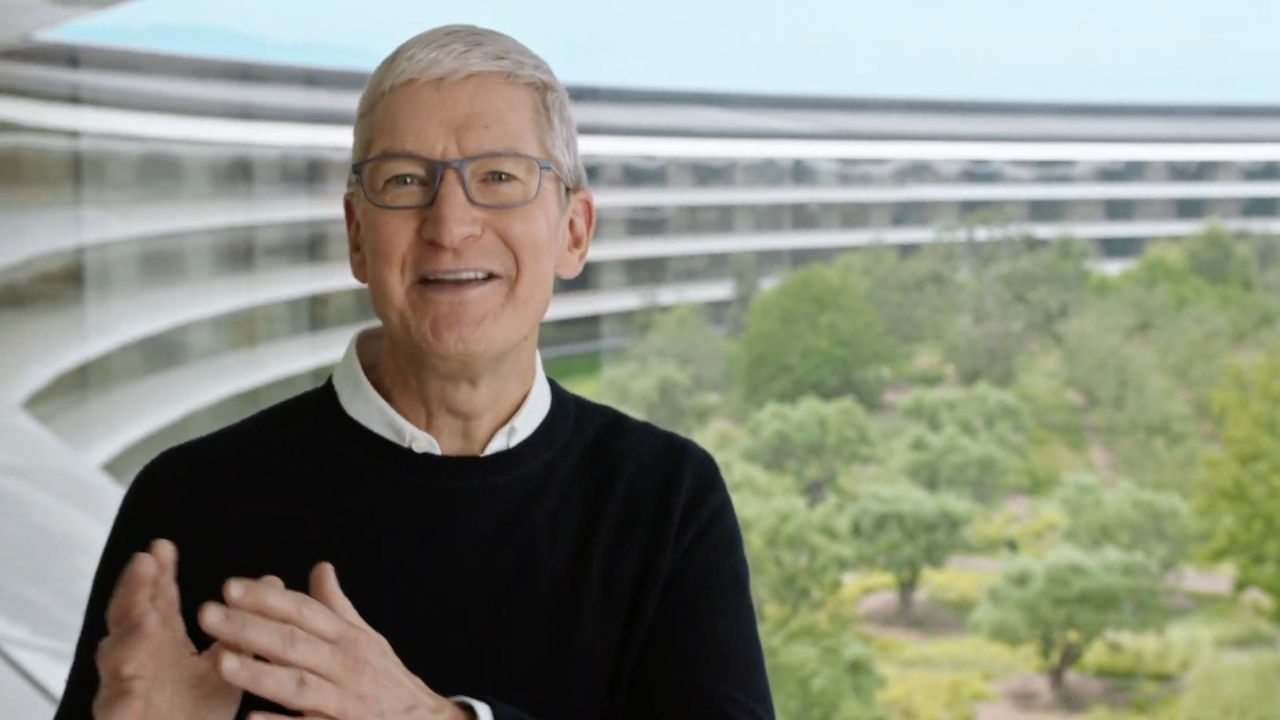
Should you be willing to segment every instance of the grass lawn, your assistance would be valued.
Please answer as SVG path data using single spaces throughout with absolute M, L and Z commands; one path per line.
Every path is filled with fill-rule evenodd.
M 598 353 L 554 359 L 544 362 L 544 369 L 547 375 L 558 382 L 570 391 L 588 398 L 593 398 L 597 396 L 603 357 Z

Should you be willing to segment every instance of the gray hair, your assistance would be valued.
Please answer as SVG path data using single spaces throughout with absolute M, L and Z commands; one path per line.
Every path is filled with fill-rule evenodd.
M 378 102 L 395 87 L 407 82 L 453 81 L 479 74 L 491 74 L 508 81 L 532 87 L 540 97 L 543 120 L 544 143 L 556 171 L 570 190 L 584 189 L 587 184 L 586 171 L 579 154 L 576 127 L 571 113 L 568 94 L 545 60 L 514 39 L 500 32 L 469 25 L 446 25 L 424 32 L 406 41 L 381 62 L 369 79 L 360 99 L 354 128 L 353 163 L 362 160 L 371 143 L 370 122 Z

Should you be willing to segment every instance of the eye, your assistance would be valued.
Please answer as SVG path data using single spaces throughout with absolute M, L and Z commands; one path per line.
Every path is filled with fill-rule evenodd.
M 516 179 L 514 175 L 508 172 L 499 170 L 493 170 L 485 173 L 482 178 L 484 182 L 499 183 L 509 182 Z
M 403 174 L 393 176 L 386 181 L 386 185 L 390 187 L 410 187 L 427 183 L 426 179 L 420 175 Z

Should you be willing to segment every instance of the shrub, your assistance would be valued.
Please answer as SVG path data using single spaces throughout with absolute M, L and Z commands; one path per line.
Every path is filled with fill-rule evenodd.
M 983 598 L 988 588 L 998 577 L 998 572 L 993 571 L 947 567 L 927 569 L 922 575 L 921 588 L 925 596 L 932 602 L 966 614 L 972 610 Z
M 837 594 L 838 602 L 845 607 L 852 608 L 866 596 L 872 593 L 895 589 L 897 584 L 893 575 L 887 572 L 873 571 L 851 573 L 844 580 Z
M 976 716 L 976 704 L 994 696 L 983 675 L 972 672 L 933 672 L 929 671 L 888 669 L 884 672 L 886 680 L 877 697 L 881 705 L 895 720 L 970 720 Z
M 1218 653 L 1208 656 L 1195 666 L 1188 676 L 1185 691 L 1178 705 L 1178 719 L 1183 720 L 1274 720 L 1280 716 L 1280 654 L 1273 652 L 1255 652 L 1251 653 Z
M 1275 646 L 1277 627 L 1266 618 L 1232 602 L 1224 602 L 1178 620 L 1168 629 L 1173 633 L 1202 635 L 1211 646 L 1223 649 Z
M 1079 665 L 1081 670 L 1103 676 L 1129 678 L 1173 679 L 1182 675 L 1210 648 L 1209 639 L 1202 634 L 1190 633 L 1118 633 L 1108 634 L 1093 644 L 1085 654 Z
M 1025 513 L 1009 507 L 1003 507 L 976 519 L 973 530 L 973 539 L 978 549 L 998 551 L 1014 550 L 1018 553 L 1039 556 L 1058 544 L 1067 521 L 1066 515 L 1056 504 L 1036 503 Z
M 1028 646 L 1011 647 L 976 636 L 962 636 L 935 638 L 925 642 L 899 642 L 876 645 L 877 655 L 887 664 L 897 668 L 936 672 L 975 673 L 988 680 L 1037 671 L 1039 665 L 1032 649 Z

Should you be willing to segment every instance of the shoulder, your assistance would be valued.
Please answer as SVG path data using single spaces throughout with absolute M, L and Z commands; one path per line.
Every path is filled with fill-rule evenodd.
M 601 475 L 619 490 L 629 495 L 658 495 L 671 510 L 679 512 L 680 507 L 689 504 L 700 505 L 719 500 L 728 501 L 728 493 L 716 460 L 711 454 L 692 439 L 632 416 L 618 409 L 566 392 L 575 404 L 577 439 L 582 463 L 596 470 L 591 475 Z
M 714 458 L 705 449 L 689 438 L 628 414 L 621 410 L 566 392 L 577 406 L 575 414 L 588 452 L 606 452 L 632 465 L 651 468 L 659 466 L 667 470 L 685 469 L 696 474 L 718 472 Z
M 204 435 L 175 445 L 161 452 L 144 468 L 138 477 L 181 475 L 189 477 L 251 464 L 271 463 L 275 459 L 300 458 L 317 447 L 316 437 L 324 430 L 333 410 L 328 406 L 336 403 L 331 386 L 325 383 L 260 410 L 245 418 Z

